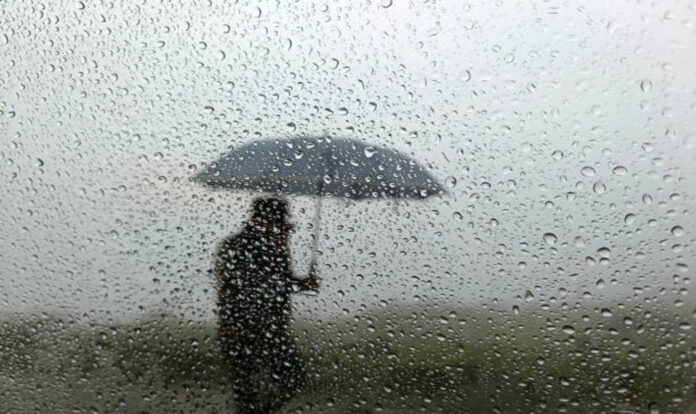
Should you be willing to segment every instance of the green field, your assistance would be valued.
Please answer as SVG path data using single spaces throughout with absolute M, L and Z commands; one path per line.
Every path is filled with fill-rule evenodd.
M 384 412 L 509 413 L 696 413 L 696 344 L 689 324 L 692 315 L 630 310 L 608 314 L 599 308 L 575 308 L 561 312 L 538 309 L 505 310 L 486 307 L 451 310 L 442 305 L 431 307 L 395 306 L 368 310 L 334 320 L 297 320 L 293 325 L 309 376 L 305 388 L 286 408 L 287 412 L 320 413 Z M 0 323 L 0 382 L 5 397 L 0 403 L 0 413 L 44 412 L 49 413 L 149 413 L 230 412 L 228 380 L 219 355 L 214 322 L 185 321 L 163 313 L 127 323 L 91 323 L 65 316 L 36 316 L 8 319 Z

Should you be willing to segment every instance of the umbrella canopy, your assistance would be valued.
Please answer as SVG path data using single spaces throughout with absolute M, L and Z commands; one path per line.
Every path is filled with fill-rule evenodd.
M 257 141 L 231 151 L 196 175 L 195 180 L 214 187 L 260 191 L 282 195 L 304 195 L 329 196 L 353 199 L 382 198 L 423 198 L 446 192 L 437 181 L 415 161 L 391 149 L 376 147 L 354 140 L 329 138 L 301 137 L 292 139 Z
M 293 139 L 257 141 L 231 151 L 196 175 L 193 179 L 213 187 L 258 191 L 284 195 L 305 195 L 318 196 L 314 219 L 314 233 L 310 268 L 312 273 L 316 266 L 319 236 L 321 229 L 321 217 L 322 201 L 325 196 L 353 199 L 390 198 L 395 199 L 408 198 L 423 199 L 433 195 L 447 193 L 442 186 L 417 162 L 391 149 L 375 147 L 355 140 L 324 137 L 302 137 Z

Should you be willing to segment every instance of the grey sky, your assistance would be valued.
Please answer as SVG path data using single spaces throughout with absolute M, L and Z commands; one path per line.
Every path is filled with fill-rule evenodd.
M 321 261 L 322 295 L 297 298 L 299 312 L 334 313 L 389 301 L 431 300 L 461 302 L 520 301 L 529 290 L 536 300 L 633 297 L 635 287 L 650 287 L 644 295 L 678 291 L 693 269 L 696 116 L 695 10 L 688 2 L 592 2 L 414 2 L 386 0 L 382 2 L 239 2 L 122 3 L 54 2 L 50 5 L 18 1 L 0 10 L 0 122 L 3 203 L 0 278 L 0 312 L 55 310 L 77 313 L 108 310 L 131 317 L 158 307 L 211 318 L 214 297 L 207 271 L 216 241 L 241 226 L 251 194 L 214 192 L 188 181 L 195 171 L 232 147 L 257 139 L 327 133 L 396 148 L 430 166 L 437 179 L 457 178 L 451 197 L 411 203 L 326 201 Z M 292 205 L 298 232 L 293 241 L 298 273 L 307 267 L 313 200 L 299 198 Z M 544 233 L 556 234 L 556 244 L 544 242 Z

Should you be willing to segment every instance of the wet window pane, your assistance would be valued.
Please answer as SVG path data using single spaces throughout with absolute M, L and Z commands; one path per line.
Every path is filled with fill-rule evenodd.
M 691 2 L 574 2 L 348 1 L 66 1 L 11 1 L 0 7 L 0 149 L 2 213 L 0 217 L 0 408 L 7 413 L 225 413 L 690 413 L 696 411 L 696 303 L 693 290 L 696 177 L 695 10 Z

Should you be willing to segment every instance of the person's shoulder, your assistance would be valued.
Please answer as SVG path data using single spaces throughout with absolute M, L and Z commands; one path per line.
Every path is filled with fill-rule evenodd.
M 234 246 L 238 244 L 239 234 L 232 234 L 219 241 L 217 245 L 217 251 L 219 252 L 223 252 L 234 248 Z
M 249 233 L 246 228 L 236 233 L 230 235 L 221 240 L 218 244 L 218 251 L 231 250 L 235 250 L 245 243 L 250 237 Z

